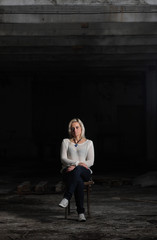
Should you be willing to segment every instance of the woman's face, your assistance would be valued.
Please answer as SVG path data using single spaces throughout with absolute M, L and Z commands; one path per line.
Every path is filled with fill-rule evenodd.
M 73 122 L 71 126 L 71 128 L 72 136 L 76 138 L 77 137 L 81 137 L 81 134 L 82 130 L 80 124 L 77 122 Z

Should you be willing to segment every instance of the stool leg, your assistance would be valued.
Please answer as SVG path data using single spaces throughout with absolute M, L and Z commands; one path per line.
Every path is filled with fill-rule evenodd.
M 65 219 L 67 219 L 68 213 L 68 207 L 66 207 L 65 210 Z
M 67 207 L 65 209 L 65 218 L 66 220 L 69 214 L 70 216 L 70 200 L 69 203 Z
M 68 209 L 68 215 L 70 215 L 70 202 L 69 200 Z
M 87 186 L 87 211 L 89 217 L 90 215 L 90 186 Z

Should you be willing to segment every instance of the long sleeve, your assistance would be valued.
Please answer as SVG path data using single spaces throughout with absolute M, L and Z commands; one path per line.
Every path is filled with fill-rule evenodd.
M 60 154 L 61 156 L 61 161 L 64 167 L 66 167 L 72 165 L 76 165 L 77 163 L 77 161 L 76 160 L 68 159 L 67 152 L 67 147 L 65 139 L 62 141 Z
M 74 143 L 73 143 L 68 139 L 63 139 L 61 146 L 60 157 L 61 157 L 62 169 L 61 171 L 62 173 L 63 169 L 69 166 L 73 165 L 78 166 L 81 162 L 86 164 L 89 169 L 94 163 L 94 148 L 93 143 L 92 141 L 87 139 L 86 141 L 81 144 L 78 144 L 77 148 Z
M 94 161 L 94 148 L 93 143 L 91 140 L 90 143 L 87 154 L 86 161 L 85 160 L 86 165 L 90 168 L 92 165 L 93 167 Z

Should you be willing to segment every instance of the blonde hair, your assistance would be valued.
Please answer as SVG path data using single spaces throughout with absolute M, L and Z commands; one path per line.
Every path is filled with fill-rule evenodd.
M 81 137 L 84 138 L 85 136 L 85 128 L 83 123 L 79 118 L 75 118 L 73 119 L 69 122 L 68 131 L 70 138 L 74 137 L 73 136 L 72 134 L 72 130 L 71 127 L 73 122 L 78 122 L 80 124 L 81 128 Z

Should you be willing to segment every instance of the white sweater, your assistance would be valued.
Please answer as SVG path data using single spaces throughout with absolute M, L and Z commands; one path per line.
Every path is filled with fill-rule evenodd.
M 78 144 L 77 148 L 76 146 L 75 148 L 75 143 L 72 142 L 68 139 L 63 139 L 61 146 L 61 156 L 62 168 L 61 172 L 66 167 L 73 165 L 77 166 L 80 162 L 85 163 L 91 171 L 90 167 L 94 164 L 94 148 L 93 143 L 92 141 L 87 139 L 86 141 L 81 144 Z

